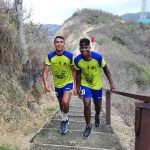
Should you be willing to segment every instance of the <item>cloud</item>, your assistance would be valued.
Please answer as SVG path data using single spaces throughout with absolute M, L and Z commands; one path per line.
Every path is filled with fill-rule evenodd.
M 33 10 L 33 15 L 32 17 L 34 22 L 49 23 L 63 23 L 63 21 L 67 19 L 79 8 L 84 8 L 101 9 L 108 12 L 115 14 L 121 15 L 125 13 L 135 12 L 139 12 L 141 9 L 141 4 L 142 0 L 137 1 L 137 0 L 113 0 L 103 0 L 105 1 L 99 0 L 55 0 L 38 0 L 40 1 L 34 0 L 24 0 L 24 6 L 27 8 L 32 8 Z M 150 6 L 146 9 L 150 11 Z M 150 1 L 150 0 L 146 0 L 149 1 Z

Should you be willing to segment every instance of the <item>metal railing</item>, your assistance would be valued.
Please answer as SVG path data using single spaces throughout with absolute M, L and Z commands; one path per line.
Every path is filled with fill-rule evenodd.
M 118 91 L 112 91 L 107 89 L 103 89 L 106 91 L 106 121 L 107 125 L 111 125 L 111 93 L 112 93 L 123 96 L 136 99 L 136 100 L 143 101 L 139 103 L 135 103 L 136 107 L 135 112 L 135 133 L 136 137 L 135 142 L 135 150 L 150 150 L 150 96 L 141 95 L 124 92 Z

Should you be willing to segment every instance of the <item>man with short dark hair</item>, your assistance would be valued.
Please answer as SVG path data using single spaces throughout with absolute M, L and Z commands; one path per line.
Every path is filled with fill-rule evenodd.
M 77 81 L 77 94 L 81 97 L 82 97 L 84 105 L 84 115 L 86 123 L 86 127 L 82 135 L 84 139 L 85 138 L 86 138 L 90 135 L 92 127 L 91 122 L 91 98 L 92 98 L 94 103 L 95 109 L 95 126 L 98 127 L 99 127 L 100 123 L 99 116 L 101 110 L 102 100 L 102 73 L 101 69 L 103 70 L 110 84 L 110 88 L 111 90 L 115 90 L 115 87 L 113 82 L 111 76 L 110 72 L 102 55 L 96 52 L 90 51 L 91 47 L 90 46 L 90 40 L 86 38 L 84 38 L 80 40 L 79 47 L 81 54 L 75 57 L 74 61 L 75 67 L 77 71 L 76 77 Z
M 67 126 L 69 123 L 67 113 L 68 115 L 69 109 L 69 104 L 73 88 L 75 93 L 76 87 L 76 82 L 73 83 L 75 80 L 75 70 L 73 66 L 73 54 L 65 50 L 64 49 L 65 42 L 64 37 L 60 36 L 57 36 L 54 40 L 55 51 L 52 52 L 47 55 L 45 62 L 45 66 L 43 72 L 43 76 L 45 91 L 48 92 L 50 91 L 50 86 L 48 80 L 48 75 L 50 66 L 51 67 L 54 83 L 56 95 L 58 99 L 61 113 L 62 113 L 62 119 L 61 123 L 60 132 L 64 134 L 65 133 L 68 131 L 68 126 Z M 73 87 L 74 85 L 74 89 Z

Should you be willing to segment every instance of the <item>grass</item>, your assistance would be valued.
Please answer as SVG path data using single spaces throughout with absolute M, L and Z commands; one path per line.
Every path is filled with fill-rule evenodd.
M 100 34 L 102 35 L 96 35 L 96 42 L 101 45 L 103 44 L 107 44 L 111 42 L 112 42 L 112 40 L 104 35 Z
M 99 34 L 99 32 L 95 30 L 95 31 L 90 32 L 88 35 L 90 36 L 94 35 L 95 41 L 96 42 L 100 45 L 107 44 L 112 42 L 111 38 L 108 37 L 103 34 Z
M 47 113 L 50 118 L 54 113 L 55 112 L 57 111 L 58 105 L 55 103 L 54 103 L 50 104 L 50 106 L 46 109 L 46 113 Z
M 131 64 L 130 64 L 133 69 L 137 71 L 138 75 L 137 79 L 136 80 L 137 84 L 141 86 L 141 85 L 145 84 L 143 85 L 148 84 L 150 84 L 150 67 L 146 66 L 143 65 L 136 62 L 131 62 Z
M 4 145 L 0 145 L 0 150 L 20 150 L 16 147 L 17 148 L 12 148 L 8 146 Z

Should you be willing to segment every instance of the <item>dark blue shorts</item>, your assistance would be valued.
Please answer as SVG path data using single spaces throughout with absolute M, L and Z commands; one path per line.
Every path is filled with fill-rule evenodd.
M 65 91 L 70 91 L 71 92 L 73 88 L 73 83 L 70 83 L 64 86 L 65 87 L 59 88 L 55 87 L 55 91 L 57 98 L 62 98 Z
M 91 89 L 85 86 L 82 86 L 81 84 L 81 94 L 83 99 L 92 98 L 93 98 L 94 101 L 98 101 L 102 100 L 102 89 L 96 90 Z

